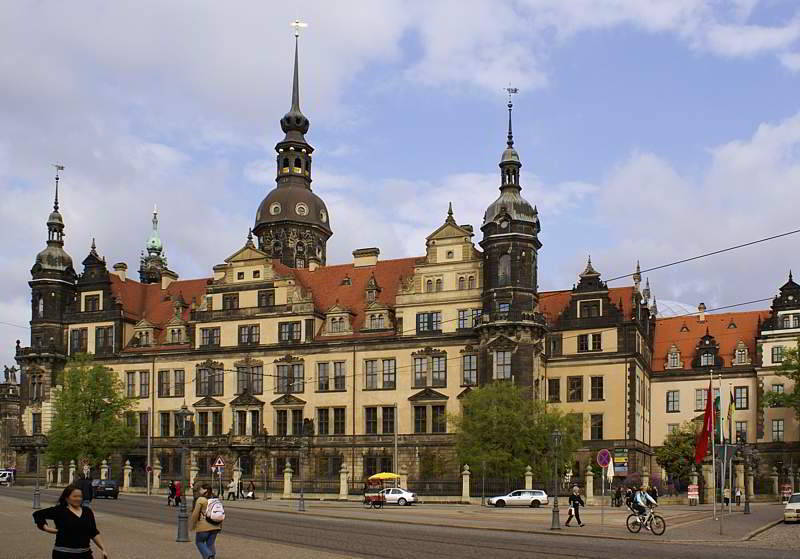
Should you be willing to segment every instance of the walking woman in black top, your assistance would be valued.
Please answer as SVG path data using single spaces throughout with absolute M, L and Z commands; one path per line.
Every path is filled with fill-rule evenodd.
M 108 558 L 104 544 L 97 529 L 92 509 L 81 505 L 83 497 L 80 489 L 74 485 L 69 485 L 63 491 L 56 506 L 39 510 L 33 513 L 34 522 L 39 529 L 50 534 L 56 534 L 55 544 L 52 554 L 52 559 L 93 559 L 90 540 L 99 548 L 104 559 Z M 47 526 L 47 520 L 53 520 L 55 528 Z

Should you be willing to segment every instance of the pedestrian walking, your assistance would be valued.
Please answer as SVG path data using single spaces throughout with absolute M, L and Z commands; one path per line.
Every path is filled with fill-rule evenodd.
M 254 500 L 256 499 L 255 492 L 256 489 L 253 481 L 251 480 L 250 480 L 247 491 L 246 496 L 246 498 Z
M 735 498 L 737 507 L 740 506 L 741 502 L 741 489 L 739 488 L 737 488 L 735 492 Z
M 83 495 L 78 485 L 68 485 L 63 491 L 56 506 L 38 510 L 33 513 L 33 520 L 39 530 L 56 535 L 52 556 L 53 559 L 92 559 L 93 555 L 90 544 L 90 539 L 101 552 L 104 559 L 108 557 L 105 545 L 97 528 L 94 516 L 91 508 L 82 506 Z M 50 527 L 47 523 L 48 519 L 54 522 L 55 527 Z
M 237 484 L 235 480 L 232 480 L 227 486 L 227 492 L 225 500 L 237 500 Z
M 93 488 L 91 480 L 81 473 L 78 480 L 75 484 L 82 492 L 82 506 L 90 507 L 93 499 Z
M 201 487 L 201 493 L 197 500 L 193 509 L 191 520 L 191 529 L 195 531 L 196 535 L 196 545 L 203 559 L 215 558 L 216 554 L 216 539 L 221 529 L 222 520 L 218 521 L 214 521 L 212 517 L 213 515 L 210 509 L 219 506 L 221 511 L 221 503 L 218 499 L 214 499 L 211 484 L 204 483 Z M 221 516 L 224 520 L 224 509 Z
M 180 505 L 182 497 L 182 485 L 180 481 L 176 481 L 174 484 L 175 488 L 175 495 L 174 499 L 175 505 L 176 507 Z
M 240 479 L 237 484 L 237 498 L 245 499 L 244 489 L 244 485 L 242 480 Z
M 622 487 L 618 486 L 614 494 L 614 501 L 615 501 L 613 505 L 616 507 L 620 507 L 622 502 L 622 493 L 621 488 Z
M 659 492 L 656 486 L 651 486 L 648 492 L 653 499 L 656 503 L 658 502 Z
M 725 506 L 729 506 L 730 502 L 731 493 L 730 488 L 724 488 L 723 491 L 723 501 Z
M 176 493 L 175 484 L 174 480 L 170 480 L 168 487 L 168 499 L 167 506 L 172 506 L 175 502 Z
M 572 493 L 569 498 L 568 518 L 564 526 L 570 526 L 570 522 L 574 516 L 580 528 L 584 526 L 580 518 L 579 509 L 580 507 L 585 505 L 579 493 L 579 488 L 575 486 Z

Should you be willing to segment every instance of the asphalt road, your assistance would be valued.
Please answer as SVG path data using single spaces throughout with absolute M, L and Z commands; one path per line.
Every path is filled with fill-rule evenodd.
M 649 534 L 642 536 L 641 541 L 627 541 L 581 537 L 574 535 L 550 535 L 398 524 L 341 518 L 325 518 L 269 511 L 257 511 L 229 508 L 219 546 L 224 550 L 224 534 L 233 534 L 257 541 L 265 541 L 358 557 L 401 559 L 426 557 L 470 559 L 502 558 L 595 558 L 599 559 L 639 557 L 653 559 L 687 556 L 694 558 L 724 559 L 755 558 L 767 556 L 766 550 L 738 543 L 708 545 L 667 543 Z M 119 500 L 98 500 L 93 505 L 96 511 L 163 524 L 176 523 L 177 509 L 165 506 L 164 500 L 122 495 Z M 31 501 L 31 488 L 2 488 L 2 495 Z M 797 550 L 769 549 L 769 559 L 797 558 Z M 42 494 L 42 505 L 46 506 L 55 501 L 57 493 L 48 491 Z

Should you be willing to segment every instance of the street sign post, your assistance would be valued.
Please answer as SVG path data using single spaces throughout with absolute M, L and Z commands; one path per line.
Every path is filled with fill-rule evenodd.
M 602 449 L 597 453 L 596 460 L 598 465 L 605 470 L 612 461 L 611 453 L 606 449 Z M 601 474 L 602 482 L 601 505 L 601 527 L 604 527 L 604 509 L 605 487 L 605 482 L 606 476 Z

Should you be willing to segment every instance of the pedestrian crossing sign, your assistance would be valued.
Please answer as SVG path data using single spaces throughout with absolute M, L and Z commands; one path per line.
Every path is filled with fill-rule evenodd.
M 218 456 L 214 464 L 214 468 L 223 468 L 224 466 L 224 462 L 221 456 Z

